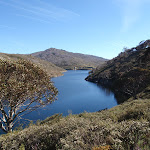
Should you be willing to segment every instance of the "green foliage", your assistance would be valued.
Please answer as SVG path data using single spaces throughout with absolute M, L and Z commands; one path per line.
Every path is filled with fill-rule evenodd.
M 150 133 L 147 134 L 142 137 L 140 138 L 142 139 L 138 139 L 138 141 L 135 147 L 135 150 L 140 150 L 138 149 L 143 150 L 148 150 L 150 147 Z
M 19 147 L 19 150 L 25 150 L 24 144 L 20 144 L 22 145 Z
M 1 149 L 9 150 L 10 149 L 18 150 L 21 146 L 24 148 L 29 150 L 34 148 L 35 149 L 43 150 L 56 149 L 63 149 L 68 150 L 72 149 L 79 150 L 88 150 L 94 148 L 103 148 L 107 149 L 111 147 L 114 150 L 122 150 L 135 149 L 139 147 L 142 149 L 147 148 L 150 144 L 149 134 L 150 129 L 149 116 L 150 100 L 136 100 L 131 102 L 127 102 L 121 105 L 119 105 L 109 110 L 104 110 L 100 112 L 90 113 L 84 113 L 77 115 L 70 115 L 64 118 L 56 119 L 60 115 L 55 115 L 38 125 L 33 125 L 19 132 L 15 131 L 9 134 L 0 136 L 0 141 Z M 134 109 L 135 111 L 137 117 L 134 117 Z M 132 116 L 126 119 L 126 118 L 127 115 Z M 144 143 L 144 146 L 141 144 Z M 124 117 L 124 119 L 120 118 Z
M 15 105 L 17 105 L 18 101 L 21 100 L 28 98 L 29 99 L 35 98 L 37 96 L 41 98 L 43 97 L 43 95 L 52 99 L 55 94 L 57 93 L 55 88 L 50 81 L 50 80 L 46 73 L 38 67 L 29 62 L 20 60 L 21 61 L 16 62 L 2 61 L 0 59 L 0 90 L 1 100 L 4 100 L 10 102 L 10 106 Z
M 48 124 L 52 123 L 51 124 L 57 123 L 55 122 L 60 122 L 58 121 L 62 118 L 62 114 L 56 114 L 52 116 L 45 119 L 45 120 L 40 122 L 41 126 L 43 124 L 49 123 Z
M 0 60 L 0 108 L 2 115 L 0 119 L 0 127 L 6 132 L 11 131 L 13 126 L 13 123 L 21 113 L 26 112 L 30 112 L 42 106 L 44 106 L 54 101 L 58 92 L 56 88 L 54 87 L 52 81 L 51 83 L 50 78 L 46 72 L 39 68 L 39 67 L 28 61 L 22 60 L 14 61 L 10 61 Z

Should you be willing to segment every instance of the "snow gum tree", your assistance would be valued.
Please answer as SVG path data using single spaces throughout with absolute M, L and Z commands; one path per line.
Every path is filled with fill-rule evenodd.
M 40 107 L 42 107 L 56 100 L 56 96 L 58 92 L 51 81 L 50 82 L 50 78 L 47 73 L 35 65 L 28 61 L 21 60 L 17 61 L 8 61 L 0 60 L 0 114 L 0 128 L 5 132 L 11 132 L 14 125 L 21 117 L 21 116 L 34 110 Z

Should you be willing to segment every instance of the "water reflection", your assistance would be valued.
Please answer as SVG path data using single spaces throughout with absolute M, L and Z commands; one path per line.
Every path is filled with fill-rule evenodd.
M 121 104 L 122 103 L 130 97 L 126 97 L 128 96 L 122 93 L 117 92 L 114 90 L 99 84 L 96 85 L 99 87 L 100 91 L 103 90 L 107 96 L 109 96 L 113 94 L 114 94 L 114 96 L 117 102 L 117 104 Z
M 97 85 L 99 89 L 104 91 L 107 97 L 108 96 L 109 96 L 113 94 L 113 93 L 110 89 L 103 86 L 99 84 L 97 84 Z

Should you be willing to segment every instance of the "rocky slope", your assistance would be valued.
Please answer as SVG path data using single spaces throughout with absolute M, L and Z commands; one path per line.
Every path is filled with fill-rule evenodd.
M 126 49 L 125 51 L 120 53 L 117 57 L 111 60 L 107 61 L 107 63 L 101 67 L 101 66 L 96 68 L 96 70 L 85 79 L 92 82 L 96 82 L 111 89 L 115 92 L 116 96 L 118 97 L 122 96 L 122 97 L 119 102 L 126 100 L 131 97 L 134 97 L 135 100 L 137 97 L 144 98 L 149 98 L 150 96 L 150 88 L 149 90 L 150 82 L 150 40 L 146 40 L 148 41 L 144 41 L 140 42 L 138 46 L 130 49 Z
M 65 72 L 65 70 L 47 61 L 39 59 L 39 58 L 34 57 L 31 55 L 16 54 L 12 54 L 0 53 L 0 59 L 5 60 L 15 60 L 22 59 L 30 61 L 35 64 L 39 66 L 39 67 L 43 69 L 52 77 L 54 77 L 62 75 L 62 72 Z
M 44 51 L 39 52 L 31 54 L 31 55 L 39 58 L 50 62 L 56 65 L 65 69 L 91 69 L 93 67 L 97 67 L 97 65 L 101 65 L 107 60 L 103 58 L 90 55 L 86 55 L 78 53 L 74 53 L 68 52 L 67 51 L 53 48 L 51 48 Z

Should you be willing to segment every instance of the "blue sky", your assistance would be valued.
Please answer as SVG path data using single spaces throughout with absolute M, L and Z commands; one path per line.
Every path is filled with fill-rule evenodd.
M 52 47 L 66 50 L 72 52 L 96 55 L 102 57 L 110 59 L 117 56 L 121 52 L 124 46 L 130 48 L 136 46 L 140 41 L 150 39 L 150 18 L 149 20 L 150 12 L 150 0 L 0 0 L 0 52 L 7 53 L 14 53 L 27 54 L 35 52 L 44 50 Z

